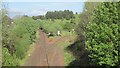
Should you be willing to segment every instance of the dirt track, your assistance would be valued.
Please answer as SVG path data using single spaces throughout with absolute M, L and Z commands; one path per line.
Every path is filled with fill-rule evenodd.
M 57 44 L 57 43 L 61 41 L 62 43 L 63 39 L 64 38 L 59 38 L 55 39 L 50 42 L 49 41 L 49 40 L 44 32 L 40 31 L 39 36 L 40 36 L 38 41 L 35 47 L 35 49 L 32 53 L 30 57 L 28 59 L 24 66 L 64 66 L 63 57 L 63 52 L 61 51 L 63 51 L 61 47 L 55 45 Z

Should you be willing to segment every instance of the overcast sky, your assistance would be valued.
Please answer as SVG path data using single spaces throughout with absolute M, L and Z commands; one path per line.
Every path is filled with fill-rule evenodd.
M 82 2 L 10 2 L 8 3 L 7 1 L 8 6 L 7 7 L 9 14 L 10 17 L 13 17 L 17 15 L 25 15 L 23 14 L 31 16 L 42 15 L 46 14 L 47 11 L 64 10 L 68 10 L 66 9 L 73 11 L 74 13 L 77 12 L 79 13 L 82 12 L 84 5 L 84 3 Z

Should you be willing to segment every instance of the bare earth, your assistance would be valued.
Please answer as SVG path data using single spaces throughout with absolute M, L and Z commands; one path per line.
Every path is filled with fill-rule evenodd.
M 63 56 L 63 52 L 61 51 L 63 51 L 61 47 L 60 46 L 56 46 L 57 43 L 60 42 L 64 42 L 63 38 L 59 38 L 61 37 L 55 39 L 51 39 L 47 38 L 46 34 L 44 32 L 40 31 L 39 36 L 40 36 L 38 42 L 36 44 L 35 49 L 30 56 L 26 62 L 24 66 L 64 66 Z

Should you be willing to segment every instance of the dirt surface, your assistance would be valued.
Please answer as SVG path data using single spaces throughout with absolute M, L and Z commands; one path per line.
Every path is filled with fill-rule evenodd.
M 66 37 L 63 38 L 59 37 L 55 39 L 49 39 L 45 33 L 40 30 L 39 36 L 40 36 L 36 44 L 35 49 L 30 55 L 24 66 L 64 66 L 63 56 L 63 52 L 61 51 L 63 51 L 61 47 L 60 46 L 56 46 L 57 43 L 62 42 L 68 38 Z

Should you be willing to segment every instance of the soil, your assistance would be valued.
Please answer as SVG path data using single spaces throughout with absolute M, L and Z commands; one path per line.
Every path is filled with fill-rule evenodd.
M 40 30 L 39 37 L 39 38 L 35 46 L 35 48 L 33 52 L 31 53 L 24 66 L 64 66 L 63 55 L 63 51 L 61 47 L 56 45 L 57 43 L 62 42 L 67 39 L 67 37 L 61 38 L 62 37 L 52 38 L 53 39 L 48 38 L 46 34 Z

